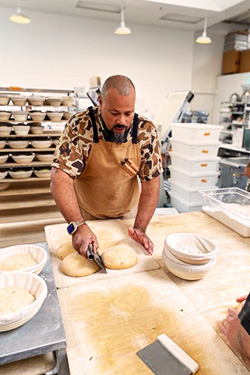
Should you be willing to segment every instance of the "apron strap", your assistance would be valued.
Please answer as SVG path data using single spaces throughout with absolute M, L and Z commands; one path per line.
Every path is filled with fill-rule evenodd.
M 94 143 L 98 143 L 99 141 L 97 127 L 94 114 L 93 108 L 92 106 L 88 107 L 89 113 L 89 115 L 92 123 L 93 129 L 93 137 Z
M 137 144 L 137 138 L 138 124 L 139 122 L 138 115 L 139 114 L 135 113 L 133 121 L 132 136 L 132 142 L 133 144 Z

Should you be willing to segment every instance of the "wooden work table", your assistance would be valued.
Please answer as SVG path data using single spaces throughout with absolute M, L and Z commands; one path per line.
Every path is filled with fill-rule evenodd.
M 153 217 L 147 231 L 148 236 L 153 240 L 155 246 L 153 257 L 159 267 L 104 279 L 81 283 L 58 289 L 58 294 L 67 341 L 67 351 L 71 375 L 148 375 L 152 374 L 135 353 L 155 340 L 159 334 L 165 333 L 200 364 L 198 375 L 246 375 L 250 373 L 247 369 L 221 338 L 218 333 L 218 322 L 226 316 L 228 307 L 236 307 L 235 297 L 247 294 L 250 288 L 250 238 L 244 238 L 203 212 L 188 213 Z M 162 261 L 162 252 L 166 235 L 179 232 L 198 233 L 218 244 L 217 264 L 203 279 L 195 281 L 182 280 L 170 273 Z M 125 227 L 132 225 L 133 220 L 124 220 Z

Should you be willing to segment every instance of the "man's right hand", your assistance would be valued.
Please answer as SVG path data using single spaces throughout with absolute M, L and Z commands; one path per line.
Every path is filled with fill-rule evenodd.
M 92 244 L 92 248 L 93 252 L 96 252 L 99 246 L 97 239 L 97 238 L 87 224 L 78 227 L 77 231 L 73 234 L 72 239 L 72 244 L 75 250 L 80 254 L 86 257 L 86 252 L 89 244 Z

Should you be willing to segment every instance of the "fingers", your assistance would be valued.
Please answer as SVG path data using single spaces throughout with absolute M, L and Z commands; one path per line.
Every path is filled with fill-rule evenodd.
M 247 296 L 248 295 L 244 295 L 244 296 L 239 297 L 235 300 L 240 303 L 246 300 Z
M 73 246 L 79 254 L 85 256 L 86 258 L 86 254 L 89 244 L 90 246 L 91 243 L 93 252 L 96 252 L 99 246 L 97 239 L 95 235 L 87 225 L 81 227 L 79 227 L 77 231 L 73 236 L 72 238 L 72 242 Z
M 147 252 L 151 255 L 153 254 L 153 250 L 154 246 L 152 242 L 142 229 L 138 228 L 130 228 L 132 227 L 128 228 L 128 232 L 129 236 L 137 242 L 143 245 Z

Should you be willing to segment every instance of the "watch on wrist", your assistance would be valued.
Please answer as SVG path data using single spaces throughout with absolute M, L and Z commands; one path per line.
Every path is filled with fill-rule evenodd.
M 82 220 L 74 222 L 70 222 L 67 227 L 67 232 L 71 235 L 73 235 L 77 230 L 79 226 L 86 224 L 85 220 L 83 218 Z

